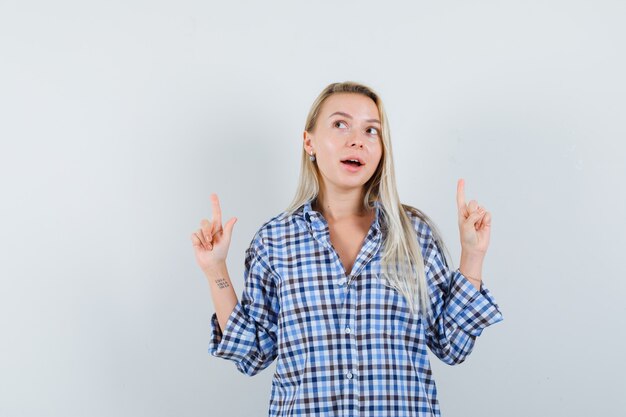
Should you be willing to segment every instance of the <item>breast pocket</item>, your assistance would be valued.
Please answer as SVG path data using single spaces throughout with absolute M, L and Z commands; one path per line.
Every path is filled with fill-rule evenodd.
M 375 317 L 369 325 L 375 330 L 385 336 L 392 337 L 396 339 L 404 339 L 408 341 L 418 337 L 420 323 L 421 319 L 419 313 L 413 313 L 410 309 L 403 294 L 389 284 L 386 279 L 376 276 L 374 285 L 368 297 L 367 303 L 373 310 L 369 313 L 370 317 Z

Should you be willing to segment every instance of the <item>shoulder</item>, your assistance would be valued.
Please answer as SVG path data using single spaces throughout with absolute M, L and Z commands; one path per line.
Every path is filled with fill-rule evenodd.
M 423 246 L 428 244 L 428 241 L 432 238 L 433 234 L 432 230 L 434 226 L 432 220 L 421 210 L 415 207 L 406 204 L 402 204 L 402 209 L 403 207 L 405 213 L 408 217 L 412 224 L 418 238 Z
M 426 268 L 429 269 L 434 262 L 440 267 L 450 264 L 449 254 L 446 246 L 443 240 L 441 233 L 433 220 L 422 211 L 414 207 L 403 204 L 405 211 L 411 220 L 413 224 L 420 245 L 422 250 L 422 255 L 424 259 Z
M 293 239 L 296 234 L 301 231 L 303 224 L 303 216 L 299 210 L 294 213 L 290 213 L 286 211 L 277 214 L 264 222 L 259 228 L 251 240 L 249 250 L 254 250 L 262 252 L 267 252 L 275 248 L 284 248 L 289 239 Z
M 290 230 L 294 230 L 295 219 L 283 212 L 281 212 L 264 222 L 253 236 L 245 253 L 245 260 L 246 268 L 252 268 L 252 265 L 256 265 L 255 268 L 261 268 L 265 271 L 269 271 L 273 275 L 278 276 L 274 267 L 274 260 L 284 254 L 281 250 L 285 248 L 287 243 L 285 239 L 293 234 Z

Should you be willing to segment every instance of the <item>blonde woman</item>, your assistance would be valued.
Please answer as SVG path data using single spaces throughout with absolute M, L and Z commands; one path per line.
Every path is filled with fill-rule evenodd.
M 396 186 L 389 128 L 380 95 L 361 83 L 347 82 L 330 84 L 318 95 L 307 117 L 303 137 L 300 178 L 295 198 L 288 208 L 262 225 L 251 241 L 245 257 L 245 287 L 240 301 L 235 295 L 225 263 L 236 217 L 223 224 L 217 195 L 212 194 L 213 219 L 202 219 L 201 228 L 191 236 L 197 262 L 209 280 L 215 311 L 211 318 L 210 354 L 234 362 L 239 371 L 251 377 L 277 360 L 269 403 L 269 416 L 440 416 L 440 409 L 426 347 L 448 365 L 460 364 L 467 358 L 483 329 L 503 319 L 500 309 L 482 280 L 482 265 L 489 242 L 491 215 L 475 201 L 465 202 L 463 179 L 459 180 L 457 190 L 458 220 L 462 250 L 459 269 L 451 270 L 443 253 L 444 246 L 433 222 L 420 210 L 401 203 Z

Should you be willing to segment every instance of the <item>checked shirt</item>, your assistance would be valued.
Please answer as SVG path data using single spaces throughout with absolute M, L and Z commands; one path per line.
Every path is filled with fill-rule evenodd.
M 246 252 L 243 294 L 229 317 L 225 328 L 221 329 L 215 313 L 211 316 L 209 354 L 234 362 L 240 373 L 251 376 L 266 368 L 277 359 L 269 401 L 269 416 L 341 416 L 348 417 L 441 416 L 435 385 L 426 348 L 448 365 L 461 364 L 472 351 L 476 339 L 486 327 L 503 320 L 499 307 L 483 281 L 479 291 L 457 270 L 449 269 L 427 223 L 408 209 L 422 253 L 432 308 L 427 317 L 411 313 L 403 296 L 380 276 L 381 245 L 384 222 L 379 202 L 375 202 L 376 214 L 351 271 L 347 274 L 330 240 L 328 224 L 320 213 L 312 209 L 311 199 L 290 215 L 284 212 L 266 222 L 254 236 Z

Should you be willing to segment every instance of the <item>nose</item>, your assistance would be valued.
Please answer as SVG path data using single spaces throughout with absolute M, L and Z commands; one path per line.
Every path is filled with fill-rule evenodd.
M 356 147 L 361 148 L 363 147 L 363 140 L 359 135 L 358 133 L 353 135 L 352 136 L 349 141 L 349 145 L 350 147 L 354 147 L 356 144 Z

